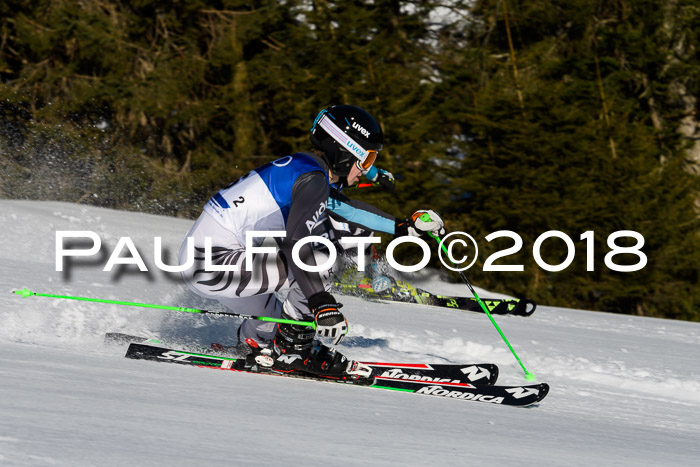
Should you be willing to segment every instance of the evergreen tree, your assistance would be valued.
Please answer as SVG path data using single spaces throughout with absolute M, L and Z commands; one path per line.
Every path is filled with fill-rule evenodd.
M 454 204 L 451 212 L 462 217 L 462 225 L 481 236 L 502 228 L 518 232 L 526 242 L 522 250 L 502 262 L 524 265 L 524 273 L 483 273 L 482 283 L 533 297 L 545 303 L 697 319 L 698 288 L 697 211 L 698 180 L 686 163 L 684 146 L 677 132 L 678 116 L 656 114 L 664 122 L 659 129 L 650 112 L 649 95 L 659 101 L 672 78 L 666 74 L 669 52 L 657 42 L 665 21 L 657 13 L 664 10 L 662 2 L 635 3 L 631 5 L 588 2 L 476 2 L 465 41 L 479 44 L 477 50 L 450 50 L 442 66 L 453 79 L 445 83 L 443 114 L 453 116 L 453 125 L 464 137 L 452 183 L 475 196 Z M 577 241 L 577 261 L 563 272 L 548 273 L 533 262 L 532 246 L 538 234 L 559 229 L 576 241 L 584 231 L 596 231 L 594 272 L 586 272 L 584 245 Z M 603 264 L 607 235 L 619 230 L 638 230 L 647 240 L 643 250 L 650 262 L 638 273 L 615 273 Z M 544 260 L 555 265 L 564 260 L 564 243 L 550 239 L 541 250 Z M 486 256 L 511 245 L 503 239 L 496 245 L 485 244 Z M 623 264 L 636 262 L 635 255 L 614 257 Z

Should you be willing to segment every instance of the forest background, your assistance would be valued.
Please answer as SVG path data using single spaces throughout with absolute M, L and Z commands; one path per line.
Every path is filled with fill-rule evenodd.
M 351 197 L 366 200 L 400 217 L 427 206 L 442 214 L 449 230 L 467 231 L 478 240 L 481 251 L 476 266 L 466 272 L 473 282 L 492 290 L 532 298 L 543 304 L 700 321 L 700 102 L 700 3 L 696 0 L 573 0 L 375 1 L 7 0 L 0 2 L 0 198 L 47 199 L 194 218 L 211 194 L 255 167 L 292 152 L 309 149 L 308 132 L 316 112 L 332 104 L 358 104 L 377 117 L 385 133 L 385 147 L 376 164 L 394 173 L 399 183 L 394 194 L 368 189 L 347 190 Z M 613 272 L 604 263 L 608 235 L 622 229 L 642 233 L 648 263 L 642 270 L 630 273 Z M 561 272 L 546 272 L 534 262 L 532 246 L 539 235 L 550 230 L 561 230 L 575 240 L 576 254 L 573 264 Z M 482 272 L 487 256 L 514 245 L 508 237 L 486 242 L 484 236 L 501 229 L 517 232 L 525 242 L 520 250 L 495 264 L 523 264 L 524 272 Z M 562 263 L 567 253 L 562 240 L 550 239 L 542 245 L 542 257 L 550 264 Z M 587 242 L 579 236 L 593 230 L 594 272 L 586 269 Z M 636 264 L 637 256 L 624 253 L 613 258 L 619 264 Z M 618 240 L 620 246 L 634 246 L 634 240 Z

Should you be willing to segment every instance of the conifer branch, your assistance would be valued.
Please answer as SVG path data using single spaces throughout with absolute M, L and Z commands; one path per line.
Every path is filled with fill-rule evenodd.
M 503 0 L 504 17 L 508 42 L 510 51 L 511 61 L 512 63 L 514 80 L 516 88 L 516 93 L 518 97 L 520 108 L 524 116 L 524 104 L 523 97 L 519 80 L 518 70 L 517 66 L 515 53 L 512 38 L 509 21 L 508 14 L 507 1 Z
M 593 57 L 595 59 L 597 78 L 599 89 L 603 110 L 604 116 L 609 134 L 609 142 L 611 153 L 612 158 L 616 160 L 616 153 L 615 144 L 612 136 L 612 132 L 608 110 L 602 80 L 599 63 L 597 56 Z

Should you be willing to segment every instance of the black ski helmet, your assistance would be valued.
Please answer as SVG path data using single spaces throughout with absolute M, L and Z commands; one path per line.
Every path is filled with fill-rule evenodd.
M 370 114 L 360 107 L 349 105 L 338 105 L 321 110 L 315 120 L 311 131 L 310 140 L 316 149 L 323 151 L 334 174 L 343 177 L 349 174 L 353 164 L 358 162 L 362 165 L 368 164 L 364 169 L 368 170 L 376 156 L 376 152 L 382 149 L 383 139 L 381 128 L 377 122 Z M 370 156 L 370 152 L 375 154 Z

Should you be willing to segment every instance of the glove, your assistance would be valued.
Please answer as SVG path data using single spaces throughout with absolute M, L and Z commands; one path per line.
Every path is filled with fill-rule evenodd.
M 396 183 L 394 176 L 389 172 L 383 169 L 377 169 L 375 174 L 371 179 L 368 172 L 368 179 L 373 182 L 378 182 L 381 187 L 394 192 Z
M 432 210 L 418 210 L 409 218 L 397 223 L 395 228 L 396 236 L 405 236 L 407 235 L 419 237 L 427 233 L 430 233 L 435 236 L 442 236 L 445 234 L 444 223 L 438 214 Z
M 330 293 L 326 292 L 319 292 L 310 297 L 308 304 L 309 308 L 314 315 L 314 322 L 316 325 L 316 335 L 323 337 L 329 337 L 334 345 L 341 343 L 344 339 L 349 330 L 349 326 L 343 314 L 339 310 L 343 305 L 338 303 Z

